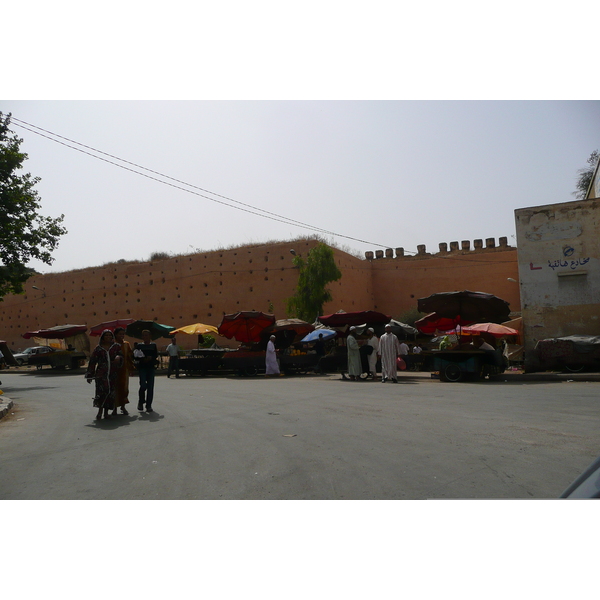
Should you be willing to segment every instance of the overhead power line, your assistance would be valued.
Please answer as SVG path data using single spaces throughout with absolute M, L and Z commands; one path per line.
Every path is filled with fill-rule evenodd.
M 203 198 L 219 204 L 261 217 L 296 227 L 308 229 L 317 233 L 328 235 L 384 248 L 389 248 L 387 246 L 331 231 L 272 212 L 260 208 L 202 188 L 105 152 L 42 128 L 12 116 L 10 120 L 18 126 L 35 134 L 97 159 L 163 184 Z M 154 174 L 164 179 L 141 172 L 138 169 Z M 108 160 L 97 154 L 108 157 L 115 160 Z M 162 180 L 166 179 L 177 183 L 172 183 Z M 193 190 L 198 190 L 205 193 L 200 193 Z M 125 164 L 120 164 L 115 161 Z
M 335 232 L 293 219 L 222 195 L 137 164 L 55 133 L 15 117 L 11 115 L 10 119 L 14 124 L 35 134 L 97 159 L 160 183 L 203 198 L 221 205 L 288 225 L 310 230 L 318 233 L 346 239 L 383 248 L 390 248 L 390 246 L 364 240 Z M 435 256 L 436 258 L 464 262 L 496 262 L 477 259 L 462 255 Z M 137 168 L 159 176 L 163 179 L 138 171 Z M 417 251 L 405 250 L 407 254 L 417 255 Z M 120 164 L 102 157 L 108 157 L 125 164 Z M 88 152 L 82 148 L 92 151 Z

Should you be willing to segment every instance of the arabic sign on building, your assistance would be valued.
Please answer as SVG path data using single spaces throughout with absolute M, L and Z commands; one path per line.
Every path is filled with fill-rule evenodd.
M 522 313 L 524 325 L 525 355 L 532 355 L 533 348 L 537 340 L 576 334 L 600 335 L 600 202 L 593 200 L 576 201 L 515 210 Z

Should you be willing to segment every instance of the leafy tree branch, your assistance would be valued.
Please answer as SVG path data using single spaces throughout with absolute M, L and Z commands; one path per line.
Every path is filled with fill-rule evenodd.
M 0 111 L 0 301 L 5 295 L 23 293 L 25 281 L 35 272 L 26 265 L 34 258 L 48 265 L 53 262 L 52 253 L 58 245 L 59 238 L 68 232 L 62 225 L 64 214 L 57 218 L 43 216 L 38 213 L 41 207 L 40 197 L 34 186 L 40 181 L 40 177 L 34 177 L 29 173 L 19 174 L 28 155 L 20 151 L 22 140 L 9 129 L 11 114 L 5 115 Z

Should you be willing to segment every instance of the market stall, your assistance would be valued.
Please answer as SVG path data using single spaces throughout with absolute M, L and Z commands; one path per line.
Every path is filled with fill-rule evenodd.
M 87 325 L 77 325 L 67 324 L 40 330 L 27 332 L 21 336 L 26 339 L 39 338 L 50 340 L 56 339 L 64 340 L 66 348 L 57 349 L 47 353 L 32 355 L 28 362 L 39 370 L 45 366 L 49 366 L 53 369 L 63 369 L 67 368 L 74 369 L 80 368 L 84 364 L 87 357 L 87 353 L 84 349 L 89 352 L 89 342 L 85 333 L 87 330 Z
M 501 348 L 482 349 L 471 343 L 460 343 L 461 333 L 472 324 L 498 324 L 507 320 L 510 312 L 509 303 L 496 296 L 482 292 L 465 291 L 441 292 L 418 300 L 418 311 L 430 314 L 414 324 L 423 332 L 429 327 L 439 332 L 445 326 L 446 331 L 455 330 L 459 341 L 454 347 L 437 350 L 432 350 L 428 363 L 431 370 L 439 373 L 440 381 L 456 382 L 468 377 L 480 378 L 502 373 L 507 366 Z M 477 335 L 490 340 L 495 336 L 483 327 L 480 331 L 472 330 L 467 335 Z

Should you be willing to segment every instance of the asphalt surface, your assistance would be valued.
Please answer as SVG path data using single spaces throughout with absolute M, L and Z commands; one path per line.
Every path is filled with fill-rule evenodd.
M 45 371 L 2 372 L 2 390 L 15 404 L 0 422 L 0 499 L 462 499 L 555 498 L 600 452 L 600 429 L 598 425 L 600 384 L 597 376 L 503 376 L 494 381 L 449 384 L 433 380 L 428 373 L 400 374 L 400 384 L 342 381 L 338 375 L 271 378 L 157 378 L 153 415 L 136 411 L 137 378 L 131 378 L 129 415 L 95 422 L 96 409 L 92 408 L 92 389 L 79 373 Z

